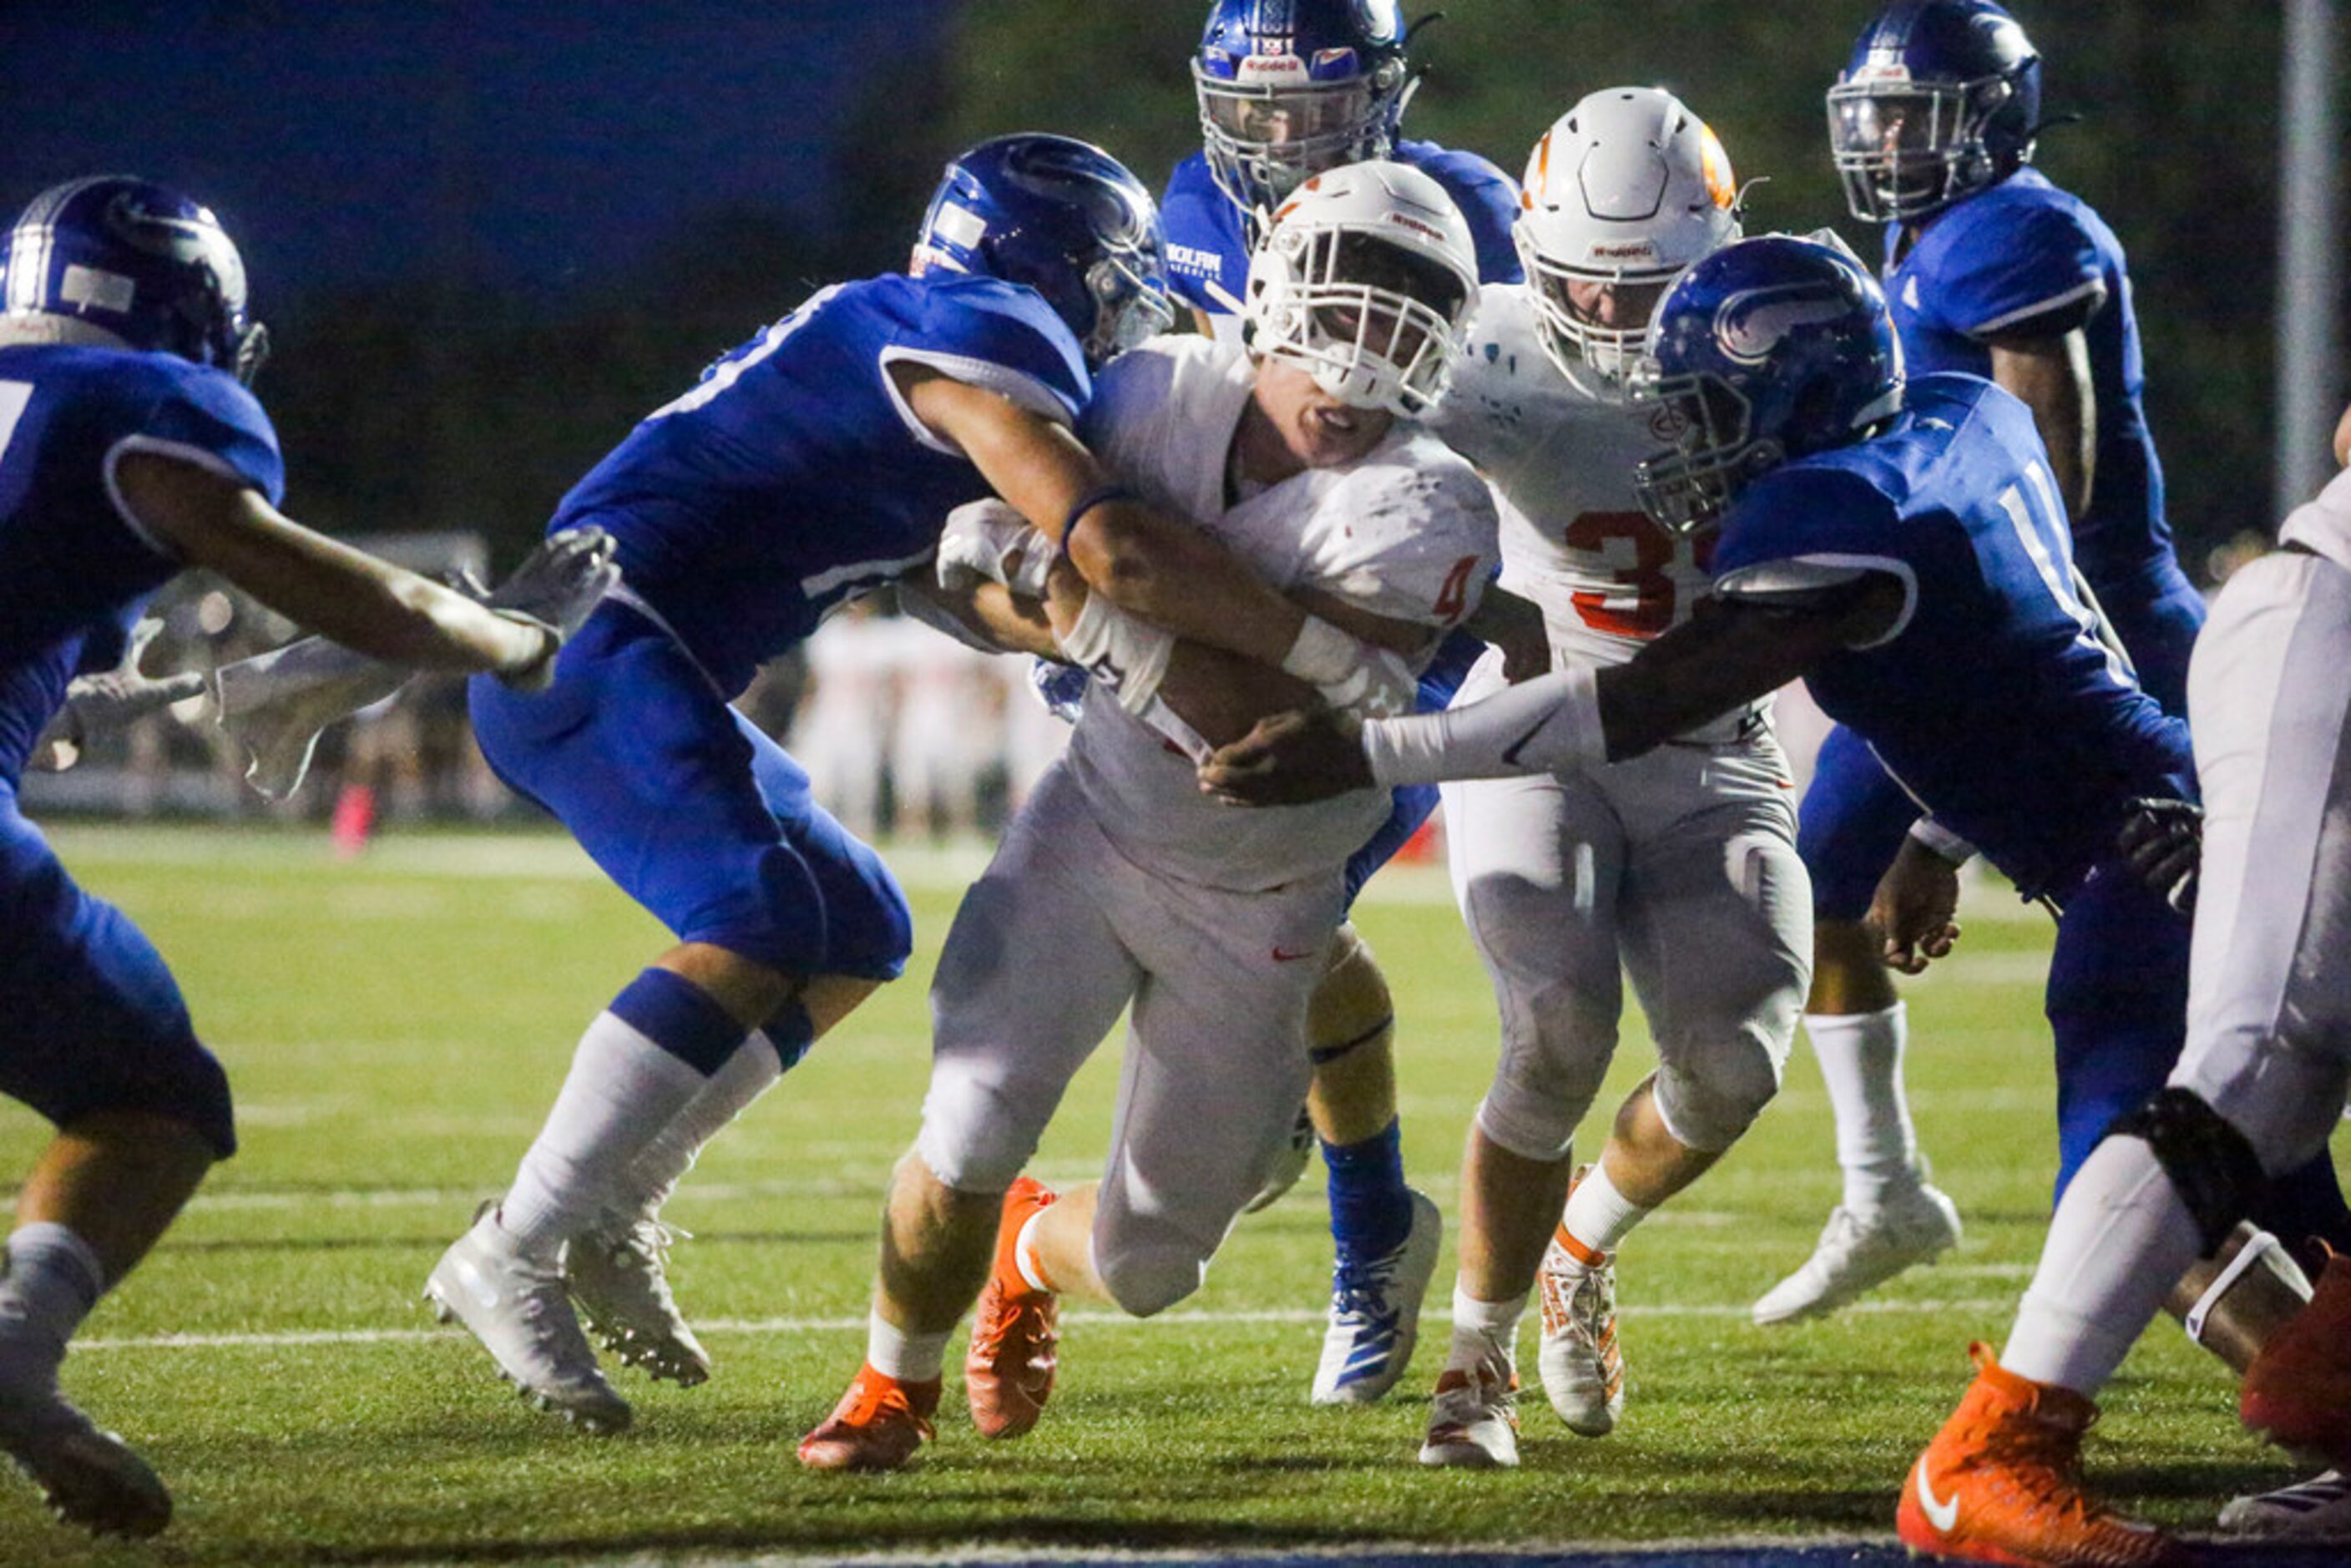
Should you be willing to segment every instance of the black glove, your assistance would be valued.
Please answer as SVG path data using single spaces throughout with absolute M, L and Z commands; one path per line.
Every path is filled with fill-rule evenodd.
M 2136 874 L 2164 897 L 2168 904 L 2184 916 L 2193 914 L 2200 860 L 2203 813 L 2199 806 L 2189 800 L 2163 798 L 2137 798 L 2129 802 L 2130 811 L 2117 838 L 2117 847 Z

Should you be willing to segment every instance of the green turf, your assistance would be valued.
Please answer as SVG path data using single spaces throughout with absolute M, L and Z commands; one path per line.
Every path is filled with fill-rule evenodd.
M 1627 1245 L 1620 1281 L 1632 1388 L 1625 1426 L 1604 1443 L 1574 1438 L 1531 1396 L 1521 1470 L 1502 1475 L 1426 1472 L 1412 1462 L 1445 1327 L 1434 1320 L 1414 1374 L 1382 1406 L 1322 1412 L 1306 1406 L 1329 1259 L 1317 1179 L 1237 1231 L 1198 1296 L 1156 1322 L 1075 1315 L 1053 1410 L 1029 1440 L 988 1445 L 953 1417 L 918 1470 L 883 1479 L 803 1475 L 791 1450 L 855 1370 L 881 1183 L 915 1127 L 925 1064 L 924 986 L 967 863 L 906 856 L 919 927 L 916 962 L 707 1154 L 670 1213 L 697 1237 L 674 1255 L 674 1279 L 720 1364 L 714 1381 L 690 1392 L 621 1377 L 638 1411 L 635 1431 L 604 1441 L 576 1435 L 514 1400 L 469 1339 L 431 1329 L 415 1292 L 477 1198 L 502 1186 L 557 1085 L 580 1026 L 661 944 L 657 929 L 553 839 L 393 836 L 361 863 L 335 863 L 312 838 L 77 827 L 56 837 L 87 884 L 126 905 L 164 949 L 238 1087 L 244 1142 L 145 1268 L 96 1313 L 66 1372 L 71 1394 L 140 1445 L 175 1487 L 180 1515 L 162 1548 L 95 1547 L 44 1521 L 25 1487 L 0 1485 L 0 1563 L 522 1561 L 758 1552 L 948 1551 L 977 1544 L 1324 1546 L 1361 1540 L 1477 1542 L 1886 1532 L 1904 1466 L 1965 1386 L 1968 1339 L 2001 1335 L 2038 1247 L 2053 1155 L 2036 920 L 1977 921 L 1949 970 L 1913 988 L 1912 1087 L 1922 1134 L 1970 1228 L 1954 1257 L 1894 1282 L 1867 1312 L 1769 1333 L 1747 1325 L 1743 1306 L 1806 1253 L 1837 1189 L 1825 1097 L 1801 1044 L 1781 1101 L 1725 1164 Z M 1450 1211 L 1460 1138 L 1491 1064 L 1491 1000 L 1437 873 L 1400 866 L 1358 913 L 1400 998 L 1407 1166 Z M 2173 1330 L 2159 1325 L 2114 1384 L 2090 1462 L 2116 1498 L 2166 1522 L 2201 1524 L 2228 1492 L 2289 1474 L 2234 1427 L 2230 1384 Z M 1091 1176 L 1107 1122 L 1114 1045 L 1074 1089 L 1039 1162 L 1048 1179 Z M 34 1117 L 0 1106 L 0 1169 L 21 1170 L 45 1134 Z M 1604 1106 L 1647 1069 L 1646 1042 L 1632 1019 Z M 303 1343 L 292 1334 L 371 1331 L 406 1337 Z M 171 1334 L 256 1336 L 252 1343 L 154 1344 Z M 1430 1305 L 1448 1300 L 1449 1247 Z

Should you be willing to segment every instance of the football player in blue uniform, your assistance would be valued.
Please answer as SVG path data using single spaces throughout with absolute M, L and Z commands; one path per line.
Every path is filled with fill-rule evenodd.
M 486 757 L 508 783 L 559 817 L 605 873 L 667 926 L 676 940 L 590 1024 L 549 1118 L 500 1203 L 487 1207 L 432 1271 L 425 1295 L 444 1316 L 462 1319 L 525 1395 L 593 1430 L 624 1426 L 629 1407 L 601 1375 L 568 1292 L 623 1356 L 678 1383 L 699 1383 L 709 1366 L 665 1286 L 658 1206 L 700 1145 L 877 986 L 899 975 L 911 946 L 907 906 L 884 864 L 811 800 L 806 772 L 727 706 L 759 664 L 800 643 L 831 607 L 929 561 L 951 510 L 993 492 L 1031 519 L 1109 600 L 1162 624 L 1350 696 L 1388 657 L 1292 606 L 1207 538 L 1112 485 L 1071 433 L 1096 365 L 1167 324 L 1155 211 L 1145 189 L 1098 148 L 1030 133 L 987 141 L 951 164 L 925 220 L 910 272 L 828 287 L 711 366 L 695 387 L 651 414 L 561 501 L 553 527 L 600 525 L 613 536 L 627 583 L 568 647 L 545 700 L 526 704 L 477 682 L 471 710 Z
M 1827 102 L 1832 152 L 1854 215 L 1883 229 L 1883 284 L 1911 374 L 1956 370 L 1994 380 L 2032 409 L 2079 567 L 2149 693 L 2169 714 L 2183 715 L 2188 655 L 2203 617 L 2202 600 L 2179 567 L 2164 513 L 2162 476 L 2141 403 L 2142 352 L 2122 247 L 2096 213 L 2031 166 L 2042 115 L 2042 60 L 2021 26 L 1994 0 L 1895 0 L 1864 28 Z M 1802 848 L 1816 888 L 1816 977 L 1805 1020 L 1834 1109 L 1844 1190 L 1812 1259 L 1755 1302 L 1758 1323 L 1787 1322 L 1830 1311 L 1958 1239 L 1959 1218 L 1949 1198 L 1928 1183 L 1901 1085 L 1907 1016 L 1865 920 L 1875 886 L 1917 811 L 1849 729 L 1829 735 L 1802 810 Z M 2088 1151 L 2068 1150 L 2068 1169 Z
M 1709 610 L 1617 667 L 1570 667 L 1450 712 L 1347 724 L 1323 713 L 1273 718 L 1211 760 L 1203 782 L 1237 800 L 1281 800 L 1353 785 L 1577 769 L 1632 756 L 1800 676 L 1921 804 L 1929 831 L 1907 835 L 1880 891 L 1889 949 L 1907 963 L 1949 951 L 1958 857 L 1971 846 L 2058 918 L 2046 1005 L 2060 1063 L 2060 1150 L 2086 1149 L 2161 1086 L 2183 1042 L 2188 925 L 2133 873 L 2115 844 L 2138 798 L 2187 796 L 2194 772 L 2186 728 L 2138 687 L 2095 601 L 2081 593 L 2053 474 L 2026 406 L 1986 380 L 1946 371 L 1905 382 L 1893 326 L 1876 282 L 1841 248 L 1785 235 L 1739 242 L 1692 267 L 1661 301 L 1635 388 L 1677 432 L 1673 450 L 1639 465 L 1643 508 L 1669 528 L 1715 528 Z M 2068 1478 L 2091 1412 L 2087 1399 L 1991 1401 L 1985 1453 L 2006 1452 L 2029 1472 L 1981 1506 L 2013 1511 L 2016 1531 L 2069 1528 L 2132 1563 L 2138 1531 L 2090 1504 Z
M 186 567 L 210 568 L 288 616 L 381 660 L 493 674 L 525 689 L 546 682 L 561 634 L 525 608 L 494 610 L 303 528 L 277 512 L 284 470 L 273 425 L 245 385 L 266 354 L 266 332 L 250 318 L 241 256 L 211 212 L 178 193 L 136 178 L 99 177 L 60 184 L 35 198 L 0 244 L 0 1087 L 58 1128 L 22 1186 L 0 1275 L 0 1442 L 65 1520 L 109 1533 L 152 1535 L 170 1521 L 171 1497 L 141 1457 L 65 1400 L 57 1376 L 67 1343 L 98 1300 L 141 1259 L 212 1166 L 235 1148 L 230 1091 L 220 1065 L 199 1041 L 180 991 L 155 948 L 120 911 L 78 888 L 17 802 L 24 770 L 57 737 L 75 679 L 117 669 L 148 598 Z M 600 540 L 566 540 L 566 559 L 610 576 Z
M 1520 192 L 1509 175 L 1482 156 L 1401 137 L 1401 114 L 1415 85 L 1398 0 L 1214 0 L 1192 66 L 1205 147 L 1177 165 L 1162 199 L 1171 287 L 1207 333 L 1238 336 L 1251 250 L 1280 202 L 1311 175 L 1364 159 L 1394 159 L 1435 178 L 1468 220 L 1482 283 L 1518 283 L 1524 277 L 1512 235 Z M 1405 1373 L 1400 1320 L 1428 1283 L 1422 1259 L 1433 1265 L 1436 1208 L 1405 1185 L 1395 1101 L 1392 1000 L 1372 953 L 1348 925 L 1310 1019 L 1310 1048 L 1318 1062 L 1309 1113 L 1327 1166 L 1335 1258 L 1330 1322 L 1311 1396 L 1316 1403 L 1360 1403 L 1381 1397 Z M 1397 790 L 1394 813 L 1348 866 L 1350 897 L 1406 843 L 1438 804 L 1437 790 Z M 1421 681 L 1421 706 L 1443 707 L 1486 646 L 1467 632 L 1452 635 Z M 1498 593 L 1482 604 L 1479 629 L 1500 636 L 1510 599 Z M 1302 1132 L 1288 1177 L 1302 1172 L 1308 1148 Z M 1539 616 L 1524 617 L 1539 643 Z

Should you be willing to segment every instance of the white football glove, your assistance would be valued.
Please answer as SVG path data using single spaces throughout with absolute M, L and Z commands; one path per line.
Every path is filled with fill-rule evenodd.
M 585 622 L 606 593 L 621 580 L 613 539 L 600 527 L 567 528 L 547 538 L 483 603 L 504 617 L 538 627 L 551 634 L 543 656 L 521 670 L 498 673 L 501 682 L 525 691 L 542 691 L 552 682 L 555 655 Z
M 128 634 L 123 655 L 113 669 L 74 678 L 67 687 L 65 703 L 35 743 L 34 766 L 58 772 L 72 766 L 90 736 L 126 727 L 139 717 L 205 692 L 204 675 L 192 671 L 152 679 L 138 669 L 146 649 L 164 628 L 162 621 L 150 617 L 138 620 Z
M 967 592 L 980 580 L 993 581 L 1027 599 L 1043 600 L 1047 577 L 1056 553 L 1047 540 L 1016 508 L 992 496 L 958 507 L 949 514 L 941 535 L 936 568 L 939 586 L 951 592 Z

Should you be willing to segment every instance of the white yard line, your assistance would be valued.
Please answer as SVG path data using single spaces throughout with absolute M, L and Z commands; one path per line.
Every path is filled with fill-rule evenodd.
M 216 1333 L 180 1333 L 76 1338 L 75 1352 L 371 1344 L 465 1338 L 464 1329 L 386 1328 L 336 1331 L 277 1331 Z M 1280 1308 L 1173 1312 L 1142 1320 L 1113 1312 L 1074 1312 L 1064 1314 L 1063 1322 L 1088 1327 L 1124 1327 L 1145 1330 L 1272 1324 L 1319 1324 L 1325 1316 L 1320 1308 Z M 695 1324 L 698 1333 L 771 1334 L 862 1332 L 868 1326 L 864 1314 L 848 1315 L 700 1320 Z M 1923 1315 L 2002 1312 L 2014 1306 L 2010 1299 L 1871 1301 L 1852 1304 L 1844 1311 L 1862 1315 Z M 1751 1309 L 1747 1303 L 1620 1304 L 1619 1314 L 1632 1318 L 1746 1318 Z M 1426 1320 L 1450 1322 L 1450 1311 L 1433 1309 L 1423 1313 Z

